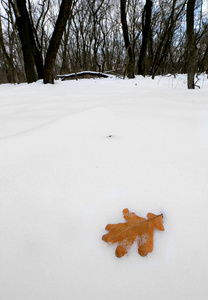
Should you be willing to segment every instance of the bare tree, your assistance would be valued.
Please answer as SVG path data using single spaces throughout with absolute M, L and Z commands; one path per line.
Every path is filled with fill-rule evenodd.
M 123 31 L 123 35 L 126 49 L 127 55 L 127 60 L 126 73 L 128 78 L 133 78 L 135 77 L 134 72 L 134 65 L 133 54 L 132 45 L 130 42 L 128 29 L 126 11 L 126 0 L 120 0 L 121 18 L 122 27 Z
M 40 45 L 37 34 L 37 30 L 35 30 L 31 13 L 31 4 L 28 0 L 29 12 L 26 4 L 26 0 L 8 0 L 11 2 L 16 18 L 17 25 L 23 53 L 25 70 L 27 80 L 28 84 L 37 80 L 37 78 L 44 78 L 44 83 L 54 83 L 54 70 L 55 62 L 57 54 L 62 37 L 64 31 L 71 12 L 72 0 L 62 0 L 58 16 L 50 42 L 46 55 L 45 61 L 45 65 L 43 67 L 43 61 L 42 54 L 40 50 Z M 37 24 L 39 24 L 41 20 L 41 17 L 46 17 L 43 9 L 42 13 L 38 20 Z M 43 7 L 45 4 L 46 0 L 43 0 Z
M 188 0 L 187 7 L 186 21 L 187 25 L 187 42 L 188 60 L 188 64 L 187 68 L 188 72 L 187 77 L 187 81 L 188 89 L 194 89 L 195 87 L 195 82 L 194 82 L 196 67 L 196 48 L 195 41 L 194 22 L 194 16 L 195 0 Z
M 64 30 L 65 30 L 66 24 L 68 20 L 71 13 L 72 0 L 62 0 L 57 21 L 56 22 L 52 37 L 50 41 L 49 47 L 46 56 L 44 70 L 44 82 L 45 84 L 50 83 L 54 84 L 54 70 L 55 62 L 57 54 L 61 41 Z
M 152 6 L 153 4 L 151 0 L 146 0 L 146 5 L 145 3 L 142 19 L 142 43 L 139 57 L 138 70 L 138 74 L 141 75 L 145 76 L 147 73 L 147 66 L 151 56 L 152 48 L 151 50 L 152 40 L 152 33 L 151 24 Z
M 21 42 L 24 60 L 25 71 L 27 79 L 28 84 L 37 80 L 37 76 L 34 63 L 32 39 L 31 36 L 33 35 L 29 17 L 28 12 L 26 6 L 26 0 L 14 0 L 13 2 L 11 1 L 14 11 L 18 28 L 19 35 Z
M 173 54 L 176 50 L 176 46 L 172 46 L 175 45 L 179 42 L 174 42 L 174 35 L 177 30 L 177 24 L 182 24 L 182 22 L 186 0 L 174 0 L 166 3 L 161 3 L 161 7 L 159 13 L 161 16 L 160 26 L 161 26 L 157 35 L 158 43 L 155 42 L 155 50 L 153 55 L 153 59 L 152 66 L 150 72 L 153 78 L 158 74 L 166 74 L 168 71 L 175 72 L 173 69 L 174 63 L 175 65 Z M 177 40 L 178 41 L 180 40 L 178 35 Z M 157 22 L 158 24 L 158 19 Z
M 0 16 L 0 50 L 1 56 L 2 58 L 0 62 L 1 66 L 1 76 L 3 77 L 7 77 L 4 79 L 2 78 L 2 81 L 14 83 L 15 81 L 15 73 L 14 71 L 15 69 L 12 57 L 8 52 L 6 48 L 4 39 L 3 34 L 1 18 L 1 14 Z
M 74 73 L 82 71 L 108 71 L 122 74 L 123 70 L 128 78 L 134 78 L 135 62 L 138 62 L 138 73 L 144 76 L 148 74 L 153 78 L 157 75 L 184 73 L 188 72 L 193 81 L 189 86 L 193 86 L 194 71 L 205 72 L 208 68 L 208 48 L 207 44 L 208 34 L 208 17 L 205 13 L 203 6 L 204 0 L 162 0 L 156 2 L 152 0 L 100 0 L 96 1 L 88 0 L 39 0 L 38 2 L 29 0 L 0 0 L 0 82 L 21 82 L 26 80 L 31 82 L 44 77 L 44 83 L 54 83 L 54 74 Z M 195 2 L 194 13 L 190 20 L 190 11 L 191 3 Z M 186 28 L 186 23 L 191 30 Z

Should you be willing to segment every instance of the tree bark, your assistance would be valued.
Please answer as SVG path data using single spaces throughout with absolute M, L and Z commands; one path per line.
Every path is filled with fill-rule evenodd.
M 26 0 L 14 0 L 14 2 L 11 2 L 12 4 L 16 19 L 18 28 L 19 36 L 20 37 L 23 54 L 24 60 L 24 64 L 27 81 L 29 83 L 37 80 L 37 77 L 42 80 L 43 76 L 43 62 L 41 53 L 36 44 L 33 32 L 33 28 L 28 12 L 26 5 Z
M 200 66 L 199 71 L 200 73 L 205 72 L 208 74 L 208 44 L 204 53 L 204 55 L 200 63 Z
M 32 50 L 32 46 L 30 38 L 30 24 L 28 16 L 28 14 L 26 6 L 26 0 L 15 0 L 13 6 L 16 18 L 18 29 L 19 35 L 21 42 L 23 54 L 25 72 L 28 84 L 29 83 L 31 83 L 37 80 L 37 75 L 35 69 L 33 54 Z
M 126 14 L 126 0 L 120 0 L 121 18 L 122 27 L 123 31 L 123 35 L 128 58 L 127 65 L 126 69 L 127 77 L 131 79 L 131 78 L 135 78 L 134 73 L 134 63 L 132 46 L 129 39 L 128 28 Z
M 2 68 L 5 73 L 7 77 L 8 82 L 11 83 L 15 83 L 15 70 L 12 58 L 7 52 L 4 41 L 2 29 L 1 16 L 0 14 L 0 49 L 2 52 L 2 56 L 1 60 Z M 4 67 L 5 65 L 5 69 Z
M 195 87 L 194 79 L 195 75 L 196 67 L 196 48 L 195 43 L 194 24 L 194 16 L 195 0 L 188 0 L 187 7 L 186 24 L 187 22 L 187 48 L 188 52 L 187 71 L 187 85 L 188 89 L 194 89 Z
M 44 71 L 44 82 L 45 84 L 49 83 L 53 84 L 54 82 L 54 70 L 55 62 L 60 43 L 61 43 L 62 36 L 66 26 L 67 21 L 69 18 L 71 12 L 72 0 L 62 0 L 62 1 L 57 21 L 56 22 L 54 30 L 52 37 L 50 41 L 49 47 L 46 55 Z
M 152 1 L 150 0 L 146 0 L 146 3 L 144 7 L 143 18 L 142 40 L 142 44 L 139 57 L 138 70 L 138 74 L 141 75 L 145 76 L 147 73 L 147 62 L 148 54 L 147 52 L 150 47 L 151 41 L 151 25 L 152 5 Z M 150 48 L 149 51 L 150 53 Z

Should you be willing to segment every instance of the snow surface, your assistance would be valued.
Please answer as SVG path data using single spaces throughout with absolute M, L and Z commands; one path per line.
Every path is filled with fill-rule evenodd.
M 208 183 L 208 80 L 202 76 L 199 82 L 201 89 L 186 90 L 186 77 L 181 75 L 176 77 L 158 77 L 154 79 L 137 77 L 133 80 L 109 79 L 85 79 L 77 81 L 57 81 L 55 85 L 44 85 L 40 82 L 31 84 L 7 85 L 0 85 L 0 300 L 94 300 L 158 299 L 163 300 L 206 299 L 208 291 L 207 279 L 208 275 Z M 125 207 L 145 218 L 148 212 L 164 215 L 165 232 L 155 231 L 153 252 L 146 257 L 139 256 L 135 244 L 127 256 L 116 259 L 114 252 L 116 247 L 107 245 L 101 238 L 108 223 L 124 222 L 122 211 Z

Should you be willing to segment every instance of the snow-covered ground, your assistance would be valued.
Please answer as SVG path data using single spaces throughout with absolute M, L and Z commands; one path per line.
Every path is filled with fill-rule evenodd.
M 201 89 L 186 90 L 186 76 L 174 77 L 138 78 L 133 80 L 109 79 L 88 79 L 76 81 L 58 82 L 54 85 L 45 85 L 41 83 L 0 86 L 0 300 L 116 300 L 136 299 L 185 300 L 206 299 L 208 292 L 208 231 L 208 80 L 202 76 L 199 82 Z M 117 259 L 114 253 L 116 246 L 109 246 L 102 239 L 102 235 L 106 233 L 105 226 L 109 223 L 125 222 L 122 215 L 123 208 L 128 208 L 144 218 L 148 212 L 164 215 L 164 232 L 155 230 L 153 252 L 146 257 L 139 256 L 135 244 L 127 256 Z

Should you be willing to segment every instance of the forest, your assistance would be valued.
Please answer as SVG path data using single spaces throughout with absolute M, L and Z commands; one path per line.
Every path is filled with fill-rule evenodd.
M 36 1 L 28 0 L 1 0 L 0 9 L 0 83 L 10 83 L 33 82 L 43 78 L 43 83 L 53 83 L 56 75 L 75 73 L 82 71 L 94 71 L 124 77 L 133 78 L 137 75 L 150 76 L 154 79 L 155 75 L 180 74 L 187 74 L 187 88 L 194 89 L 197 85 L 197 74 L 208 72 L 208 5 L 207 0 L 96 0 L 40 0 Z
M 208 236 L 207 232 L 208 224 L 208 63 L 208 0 L 0 0 L 0 300 L 189 300 L 208 299 Z

